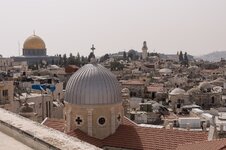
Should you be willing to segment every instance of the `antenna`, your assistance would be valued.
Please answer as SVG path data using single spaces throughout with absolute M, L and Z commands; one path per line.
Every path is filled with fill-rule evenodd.
M 18 40 L 18 47 L 19 57 L 20 55 L 20 42 Z

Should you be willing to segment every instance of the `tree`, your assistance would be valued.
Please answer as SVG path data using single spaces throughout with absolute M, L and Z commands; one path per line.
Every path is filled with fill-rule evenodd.
M 127 55 L 125 51 L 123 53 L 123 59 L 126 60 L 127 60 Z
M 106 54 L 100 58 L 100 62 L 103 62 L 110 58 L 109 55 L 110 54 Z
M 78 52 L 77 55 L 75 59 L 75 65 L 79 66 L 80 68 L 81 62 L 80 54 Z
M 136 60 L 140 57 L 136 54 L 138 53 L 134 50 L 129 50 L 128 53 L 128 58 L 130 58 L 132 60 Z
M 71 53 L 70 53 L 67 63 L 70 65 L 75 65 L 76 64 L 76 60 L 75 56 Z
M 62 66 L 63 60 L 61 54 L 59 54 L 59 60 L 58 65 L 61 66 Z
M 182 51 L 180 51 L 179 58 L 179 62 L 181 62 L 182 64 L 183 60 L 184 60 Z
M 55 63 L 54 59 L 52 59 L 52 65 L 56 64 Z
M 187 52 L 185 52 L 184 57 L 184 65 L 187 66 L 188 66 L 189 62 L 187 54 Z
M 91 58 L 95 58 L 95 56 L 93 52 L 91 52 L 88 57 L 88 62 L 90 62 Z
M 88 63 L 88 58 L 83 56 L 81 56 L 81 64 L 82 66 Z
M 65 67 L 67 64 L 67 57 L 65 53 L 63 56 L 63 66 Z
M 80 59 L 80 55 L 78 51 L 76 59 L 78 59 L 80 62 L 81 57 Z
M 117 61 L 115 61 L 110 63 L 110 67 L 112 71 L 117 70 L 123 70 L 124 67 L 125 66 Z

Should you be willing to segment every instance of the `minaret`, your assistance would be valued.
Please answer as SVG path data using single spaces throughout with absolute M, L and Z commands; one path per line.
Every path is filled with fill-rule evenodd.
M 147 50 L 148 50 L 147 46 L 146 41 L 143 42 L 142 53 L 142 59 L 145 60 L 147 59 Z

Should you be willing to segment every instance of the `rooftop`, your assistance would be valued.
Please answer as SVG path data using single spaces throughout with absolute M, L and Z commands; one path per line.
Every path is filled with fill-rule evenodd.
M 176 149 L 179 144 L 183 144 L 188 143 L 199 141 L 203 141 L 207 140 L 207 133 L 205 132 L 198 132 L 184 131 L 168 129 L 162 129 L 147 127 L 143 127 L 139 126 L 135 123 L 124 117 L 123 122 L 123 124 L 119 126 L 115 133 L 106 138 L 102 140 L 97 139 L 89 136 L 78 129 L 70 132 L 68 134 L 74 137 L 76 137 L 83 141 L 85 141 L 101 148 L 106 147 L 112 147 L 130 149 L 135 149 L 139 150 L 144 149 L 157 149 L 162 150 L 169 149 L 167 150 L 173 149 L 171 150 Z M 52 121 L 51 119 L 47 119 L 44 123 L 44 125 L 54 128 L 58 129 L 62 129 L 64 124 L 61 120 L 57 122 L 56 120 Z
M 176 150 L 225 150 L 226 148 L 226 139 L 221 139 L 219 140 L 205 141 L 193 143 L 185 144 L 183 144 L 179 146 L 178 147 Z

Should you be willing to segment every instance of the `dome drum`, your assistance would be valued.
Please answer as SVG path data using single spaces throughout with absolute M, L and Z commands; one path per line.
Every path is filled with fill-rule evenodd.
M 26 56 L 46 56 L 46 49 L 40 49 L 42 50 L 38 49 L 23 49 L 23 55 Z

